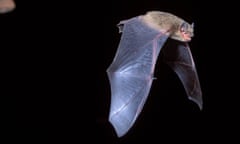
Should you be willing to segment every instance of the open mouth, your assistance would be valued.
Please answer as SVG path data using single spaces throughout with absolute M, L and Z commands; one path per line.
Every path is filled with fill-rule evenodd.
M 181 33 L 184 40 L 186 41 L 190 41 L 191 39 L 191 38 L 190 34 L 186 33 Z

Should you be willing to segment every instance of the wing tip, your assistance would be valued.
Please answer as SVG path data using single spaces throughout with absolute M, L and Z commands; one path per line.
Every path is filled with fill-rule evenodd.
M 192 101 L 197 104 L 200 110 L 202 111 L 203 107 L 203 105 L 202 96 L 201 96 L 197 98 L 189 96 L 188 99 Z
M 128 130 L 125 130 L 121 129 L 120 124 L 119 126 L 118 122 L 114 121 L 111 116 L 110 118 L 109 116 L 109 121 L 113 127 L 115 131 L 118 138 L 122 137 L 126 134 Z

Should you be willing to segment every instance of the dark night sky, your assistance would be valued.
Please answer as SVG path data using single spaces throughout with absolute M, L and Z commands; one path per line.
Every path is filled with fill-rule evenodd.
M 4 15 L 0 15 L 1 35 L 1 44 L 6 47 L 6 52 L 7 72 L 13 80 L 17 95 L 25 95 L 16 99 L 17 105 L 16 125 L 18 129 L 16 133 L 19 141 L 48 143 L 59 142 L 80 143 L 85 139 L 97 143 L 111 144 L 154 143 L 163 143 L 176 141 L 181 142 L 206 142 L 218 140 L 234 140 L 234 131 L 239 129 L 237 116 L 239 112 L 238 95 L 238 87 L 236 83 L 239 75 L 235 69 L 237 65 L 237 58 L 236 47 L 230 33 L 237 24 L 215 16 L 222 13 L 222 8 L 217 5 L 207 5 L 203 1 L 199 2 L 184 0 L 176 2 L 164 0 L 123 0 L 106 3 L 93 4 L 94 2 L 78 4 L 65 2 L 51 3 L 28 1 L 17 1 L 17 8 L 14 12 Z M 141 114 L 133 127 L 126 136 L 119 139 L 108 121 L 108 115 L 110 103 L 110 87 L 106 72 L 115 54 L 120 38 L 116 24 L 121 20 L 143 14 L 150 10 L 156 10 L 167 11 L 195 24 L 195 36 L 190 43 L 191 48 L 198 72 L 203 94 L 203 110 L 199 111 L 198 107 L 192 102 L 188 100 L 180 81 L 172 70 L 159 59 L 156 68 L 155 75 L 158 79 L 154 82 L 149 96 Z M 233 14 L 229 10 L 226 15 Z

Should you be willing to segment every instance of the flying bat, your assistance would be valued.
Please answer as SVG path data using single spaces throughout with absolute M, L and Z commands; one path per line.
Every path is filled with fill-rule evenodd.
M 118 137 L 125 135 L 134 124 L 143 108 L 149 94 L 154 77 L 154 72 L 155 66 L 159 53 L 163 53 L 163 59 L 176 73 L 181 81 L 189 99 L 196 103 L 201 110 L 202 108 L 202 93 L 197 72 L 191 52 L 188 44 L 193 36 L 193 24 L 190 24 L 182 19 L 168 12 L 154 11 L 150 11 L 145 14 L 141 15 L 122 21 L 118 24 L 119 32 L 122 33 L 116 54 L 113 61 L 107 70 L 107 73 L 111 89 L 111 100 L 109 116 L 109 121 L 113 126 Z M 168 38 L 170 38 L 177 42 L 177 46 L 164 49 L 162 49 L 165 43 Z

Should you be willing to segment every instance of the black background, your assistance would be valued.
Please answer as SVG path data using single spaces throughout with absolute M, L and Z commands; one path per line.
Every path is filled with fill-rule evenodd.
M 139 1 L 135 0 L 129 1 L 124 0 L 120 1 L 98 2 L 91 1 L 87 2 L 73 2 L 59 1 L 55 2 L 35 1 L 16 1 L 17 8 L 11 13 L 0 15 L 1 35 L 1 49 L 3 56 L 3 70 L 6 74 L 7 81 L 4 85 L 10 88 L 7 93 L 11 96 L 15 94 L 16 98 L 14 105 L 16 116 L 16 132 L 14 129 L 15 138 L 9 138 L 14 140 L 32 143 L 53 143 L 62 142 L 81 143 L 85 140 L 95 143 L 116 144 L 145 143 L 187 142 L 196 142 L 235 141 L 239 127 L 238 116 L 239 112 L 238 95 L 238 74 L 237 70 L 238 64 L 237 41 L 235 40 L 238 28 L 236 17 L 232 11 L 226 11 L 226 7 L 231 9 L 230 4 L 226 3 L 222 7 L 220 2 L 211 5 L 205 1 L 198 2 L 187 0 L 181 1 L 153 0 Z M 165 11 L 175 14 L 189 22 L 195 22 L 195 36 L 190 43 L 191 48 L 198 72 L 203 94 L 203 111 L 199 110 L 195 104 L 187 99 L 185 92 L 180 81 L 172 70 L 162 62 L 160 57 L 156 67 L 155 75 L 157 79 L 153 84 L 150 94 L 142 112 L 132 129 L 123 138 L 117 138 L 115 131 L 108 121 L 108 115 L 110 103 L 110 87 L 106 72 L 107 68 L 113 60 L 120 38 L 116 24 L 121 20 L 143 14 L 150 10 L 158 10 Z

